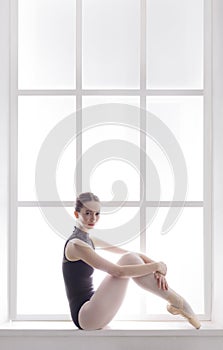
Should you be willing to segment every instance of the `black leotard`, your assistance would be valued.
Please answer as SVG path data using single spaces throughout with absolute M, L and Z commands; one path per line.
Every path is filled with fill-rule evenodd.
M 92 241 L 89 237 L 89 234 L 80 230 L 75 225 L 73 233 L 68 239 L 65 244 L 64 248 L 64 252 L 62 268 L 66 291 L 67 296 L 69 303 L 72 319 L 76 326 L 80 329 L 82 329 L 78 321 L 78 314 L 80 309 L 83 304 L 91 298 L 94 293 L 94 290 L 92 280 L 92 276 L 94 269 L 89 265 L 82 260 L 74 261 L 70 261 L 66 258 L 65 254 L 65 250 L 67 243 L 71 240 L 75 238 L 82 240 L 88 244 L 94 249 L 94 245 Z

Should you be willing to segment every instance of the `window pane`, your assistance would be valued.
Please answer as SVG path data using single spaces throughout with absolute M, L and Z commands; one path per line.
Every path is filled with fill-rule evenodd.
M 19 38 L 18 55 L 19 89 L 50 89 L 75 88 L 75 40 L 76 36 L 75 32 L 76 0 L 66 0 L 66 3 L 62 0 L 18 0 L 19 20 Z
M 121 207 L 102 207 L 101 210 L 100 220 L 97 225 L 97 228 L 94 229 L 94 235 L 99 238 L 113 245 L 122 246 L 128 244 L 130 248 L 133 245 L 132 241 L 136 242 L 136 238 L 140 236 L 140 227 L 139 225 L 140 221 L 139 208 L 133 207 Z
M 185 160 L 188 179 L 187 200 L 203 200 L 203 97 L 154 97 L 150 96 L 147 101 L 147 110 L 153 114 L 157 118 L 168 128 L 165 132 L 161 131 L 161 126 L 158 135 L 160 140 L 151 139 L 148 135 L 151 135 L 151 127 L 149 117 L 147 119 L 147 152 L 148 158 L 150 158 L 157 170 L 161 186 L 161 200 L 172 200 L 177 179 L 174 181 L 174 175 L 172 166 L 177 164 L 178 160 L 174 155 L 177 146 L 181 148 Z M 175 136 L 176 141 L 169 146 L 171 134 Z M 147 200 L 156 200 L 150 197 L 149 191 L 149 187 L 147 184 Z M 161 141 L 168 145 L 163 149 L 157 144 Z M 170 157 L 175 160 L 176 164 L 170 164 Z M 149 167 L 147 161 L 148 180 L 150 179 L 149 174 Z M 168 154 L 168 146 L 172 154 Z M 175 200 L 185 200 L 180 197 Z
M 139 109 L 133 106 L 120 104 L 109 104 L 93 105 L 99 102 L 99 98 L 84 100 L 84 104 L 93 103 L 89 107 L 84 109 L 82 113 L 83 132 L 82 143 L 83 188 L 87 190 L 97 193 L 101 200 L 139 200 L 140 171 L 139 158 L 140 151 L 139 146 L 140 142 L 139 137 Z M 117 102 L 125 100 L 117 98 Z M 131 101 L 129 97 L 126 102 Z M 137 102 L 133 98 L 133 103 Z
M 169 286 L 184 297 L 189 302 L 196 313 L 204 313 L 204 276 L 203 265 L 204 261 L 203 250 L 203 208 L 184 208 L 182 213 L 177 222 L 167 234 L 163 235 L 161 233 L 162 226 L 168 212 L 168 208 L 159 208 L 159 211 L 155 219 L 147 230 L 147 254 L 156 261 L 163 261 L 167 264 L 168 270 L 167 279 Z M 158 313 L 167 313 L 166 308 L 166 302 L 148 293 L 147 300 L 147 310 L 148 314 Z M 147 208 L 147 219 L 149 219 L 151 209 Z
M 137 0 L 83 0 L 83 88 L 135 88 L 139 87 L 139 42 L 140 28 L 139 24 L 140 20 L 140 2 Z
M 74 173 L 75 175 L 76 163 L 76 137 L 73 138 L 73 139 L 63 151 L 60 159 L 59 160 L 56 172 L 56 184 L 58 193 L 61 200 L 66 201 L 74 201 L 76 197 L 76 187 Z
M 187 89 L 199 89 L 203 88 L 203 0 L 147 0 L 147 84 L 148 88 L 157 89 Z
M 67 127 L 64 122 L 69 115 L 74 112 L 75 105 L 73 97 L 44 97 L 24 96 L 19 98 L 19 113 L 18 120 L 19 124 L 18 131 L 18 196 L 19 200 L 37 200 L 35 189 L 35 173 L 37 157 L 46 137 L 56 126 L 60 121 L 61 137 L 59 132 L 59 138 L 52 138 L 52 148 L 46 147 L 49 154 L 49 160 L 46 165 L 46 170 L 54 159 L 56 150 L 68 132 L 67 128 L 69 127 L 69 131 L 75 135 L 75 114 L 73 117 L 72 125 Z M 61 149 L 61 157 L 55 172 L 58 188 L 58 192 L 62 200 L 69 200 L 74 197 L 74 181 L 75 155 L 75 142 L 72 142 L 65 150 Z M 47 197 L 47 191 L 45 200 L 57 200 L 53 193 Z
M 140 105 L 140 97 L 138 96 L 108 96 L 104 95 L 106 96 L 83 96 L 82 102 L 83 108 L 100 104 L 117 103 L 122 104 L 126 104 L 138 107 L 139 109 Z
M 65 240 L 59 236 L 43 218 L 38 208 L 19 208 L 18 215 L 18 261 L 17 265 L 18 279 L 17 310 L 18 314 L 65 314 L 69 313 L 62 273 L 62 266 L 63 248 Z M 60 214 L 61 208 L 52 208 L 55 216 Z M 73 226 L 70 226 L 70 233 L 66 232 L 68 228 L 64 227 L 65 235 L 72 234 Z M 74 208 L 69 208 L 68 210 L 71 216 Z

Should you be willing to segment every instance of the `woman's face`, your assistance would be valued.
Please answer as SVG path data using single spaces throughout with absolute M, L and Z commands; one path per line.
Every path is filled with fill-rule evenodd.
M 83 207 L 80 210 L 80 212 L 75 211 L 74 213 L 77 219 L 77 221 L 80 227 L 86 230 L 88 230 L 94 228 L 95 225 L 99 219 L 100 215 L 100 203 L 96 201 L 88 201 L 90 202 L 85 202 Z

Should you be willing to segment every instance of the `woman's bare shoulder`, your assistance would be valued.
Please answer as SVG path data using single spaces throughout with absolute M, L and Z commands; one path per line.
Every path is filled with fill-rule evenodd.
M 77 238 L 73 238 L 75 239 L 72 239 L 68 242 L 65 250 L 65 254 L 66 258 L 70 261 L 75 261 L 79 260 L 78 253 L 78 247 L 83 247 L 87 248 L 92 249 L 87 243 Z
M 68 243 L 68 245 L 78 245 L 90 248 L 92 247 L 88 246 L 90 245 L 80 239 L 76 238 L 71 239 Z

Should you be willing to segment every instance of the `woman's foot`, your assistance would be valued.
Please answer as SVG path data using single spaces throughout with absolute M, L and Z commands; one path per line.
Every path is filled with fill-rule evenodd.
M 182 298 L 181 303 L 181 307 L 176 307 L 170 304 L 167 305 L 167 309 L 171 314 L 176 315 L 180 314 L 181 315 L 186 318 L 189 322 L 190 323 L 197 329 L 198 329 L 202 326 L 201 325 L 196 315 L 192 312 L 193 313 L 188 313 L 184 308 L 184 303 Z

